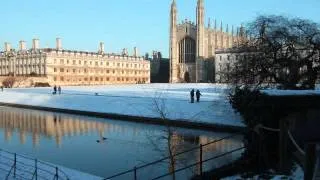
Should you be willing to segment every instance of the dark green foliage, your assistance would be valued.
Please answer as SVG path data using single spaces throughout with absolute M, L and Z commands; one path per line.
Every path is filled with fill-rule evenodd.
M 289 112 L 288 109 L 281 109 L 276 105 L 280 101 L 282 101 L 279 95 L 279 101 L 275 101 L 273 97 L 267 95 L 260 92 L 256 89 L 253 90 L 248 87 L 239 88 L 241 87 L 236 87 L 232 93 L 230 93 L 229 98 L 230 102 L 235 110 L 239 112 L 243 117 L 244 123 L 247 125 L 248 129 L 244 136 L 244 140 L 247 147 L 242 157 L 241 161 L 249 160 L 250 162 L 244 176 L 246 178 L 258 175 L 270 176 L 270 170 L 277 171 L 278 167 L 278 154 L 279 136 L 278 132 L 274 132 L 256 128 L 260 124 L 266 127 L 277 129 L 279 129 L 279 122 L 282 118 L 286 117 Z M 280 173 L 290 174 L 293 164 L 291 159 L 286 171 Z

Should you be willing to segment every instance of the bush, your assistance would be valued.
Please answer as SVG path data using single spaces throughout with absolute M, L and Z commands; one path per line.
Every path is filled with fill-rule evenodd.
M 49 83 L 37 82 L 34 84 L 34 87 L 50 87 Z
M 6 88 L 12 88 L 15 82 L 16 82 L 16 78 L 11 76 L 7 78 L 2 81 L 2 85 Z
M 37 77 L 38 76 L 36 72 L 32 72 L 28 75 L 30 75 L 30 77 Z

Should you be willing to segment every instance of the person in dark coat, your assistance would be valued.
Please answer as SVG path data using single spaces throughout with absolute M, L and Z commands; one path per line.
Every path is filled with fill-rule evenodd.
M 198 102 L 200 101 L 200 96 L 202 95 L 198 89 L 196 92 L 197 103 Z
M 194 89 L 192 89 L 190 93 L 191 103 L 194 103 Z
M 57 89 L 56 84 L 53 88 L 53 94 L 56 94 L 57 93 Z
M 61 94 L 61 87 L 59 85 L 58 90 L 59 94 Z

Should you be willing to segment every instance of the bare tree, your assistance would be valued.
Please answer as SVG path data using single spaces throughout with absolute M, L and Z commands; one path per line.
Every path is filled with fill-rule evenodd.
M 16 78 L 14 76 L 10 76 L 8 77 L 2 81 L 2 85 L 7 88 L 12 88 L 15 82 L 16 82 Z
M 261 16 L 248 25 L 247 32 L 248 37 L 244 43 L 240 45 L 239 51 L 245 52 L 245 55 L 235 61 L 231 74 L 233 83 L 252 84 L 259 85 L 263 83 L 271 83 L 269 82 L 280 84 L 285 89 L 296 89 L 300 88 L 305 89 L 314 89 L 317 78 L 320 68 L 319 56 L 320 48 L 320 25 L 308 20 L 293 18 L 293 19 L 281 16 Z
M 176 156 L 177 153 L 181 152 L 187 148 L 185 143 L 182 138 L 185 138 L 177 133 L 177 128 L 171 126 L 170 123 L 170 119 L 168 118 L 170 109 L 169 110 L 168 105 L 165 98 L 162 97 L 162 96 L 164 92 L 162 92 L 152 99 L 153 104 L 152 109 L 162 120 L 164 122 L 165 128 L 163 131 L 163 135 L 159 136 L 156 136 L 150 135 L 149 138 L 151 144 L 154 148 L 157 151 L 164 157 L 168 157 L 169 169 L 169 173 L 171 173 L 171 176 L 172 180 L 176 180 L 176 176 L 175 171 L 179 165 L 188 165 L 185 163 L 188 163 L 186 158 L 182 155 Z M 158 142 L 165 142 L 164 147 L 163 144 Z M 193 170 L 192 173 L 196 173 Z M 155 137 L 159 137 L 160 138 L 155 138 Z

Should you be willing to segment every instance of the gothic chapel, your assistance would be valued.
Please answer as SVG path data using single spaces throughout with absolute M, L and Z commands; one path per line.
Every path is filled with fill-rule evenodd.
M 211 26 L 210 18 L 207 27 L 205 25 L 205 17 L 204 0 L 197 0 L 196 15 L 196 24 L 190 21 L 186 20 L 179 24 L 177 19 L 178 13 L 176 2 L 175 0 L 172 1 L 170 15 L 170 47 L 169 51 L 170 65 L 170 83 L 189 82 L 214 82 L 214 69 L 215 51 L 218 49 L 227 49 L 237 45 L 241 38 L 240 39 L 241 34 L 244 35 L 243 28 L 238 29 L 236 35 L 234 35 L 233 26 L 230 34 L 228 24 L 224 32 L 222 22 L 219 30 L 217 26 L 216 20 L 213 29 Z

